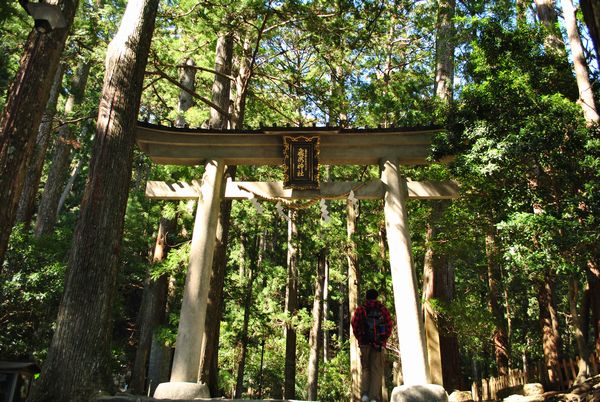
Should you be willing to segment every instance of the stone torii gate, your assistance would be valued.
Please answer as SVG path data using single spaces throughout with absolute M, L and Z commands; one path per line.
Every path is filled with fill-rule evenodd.
M 274 127 L 255 130 L 182 129 L 138 123 L 136 143 L 156 164 L 193 165 L 206 164 L 202 182 L 182 183 L 148 182 L 146 192 L 147 197 L 158 199 L 198 199 L 198 204 L 192 240 L 188 271 L 185 285 L 170 383 L 197 383 L 201 349 L 205 332 L 205 321 L 211 269 L 215 245 L 217 220 L 221 198 L 246 199 L 256 196 L 268 199 L 339 199 L 353 190 L 356 199 L 384 199 L 384 210 L 400 351 L 405 386 L 418 386 L 430 383 L 423 325 L 417 292 L 416 275 L 412 260 L 406 203 L 407 199 L 449 199 L 457 197 L 457 185 L 452 182 L 416 182 L 407 180 L 399 174 L 399 165 L 423 165 L 429 163 L 427 159 L 433 135 L 442 130 L 438 128 L 402 128 L 346 129 L 331 127 Z M 283 165 L 284 153 L 288 153 L 287 141 L 307 137 L 316 144 L 318 163 L 332 165 L 380 165 L 381 179 L 363 183 L 349 182 L 316 182 L 316 188 L 308 189 L 285 188 L 283 182 L 236 182 L 223 180 L 225 165 Z

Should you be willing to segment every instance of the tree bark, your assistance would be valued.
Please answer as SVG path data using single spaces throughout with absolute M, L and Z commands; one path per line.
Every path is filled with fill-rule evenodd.
M 597 259 L 588 259 L 586 274 L 589 287 L 591 310 L 591 321 L 594 332 L 594 347 L 593 349 L 597 355 L 600 355 L 600 268 L 597 263 Z
M 37 238 L 52 233 L 56 224 L 57 220 L 61 196 L 63 191 L 63 185 L 67 179 L 69 167 L 71 162 L 70 154 L 73 147 L 73 135 L 72 131 L 68 125 L 66 123 L 60 127 L 49 171 L 40 202 L 34 233 Z M 69 97 L 65 106 L 65 116 L 69 116 L 74 112 L 75 108 L 82 103 L 85 89 L 90 69 L 90 62 L 82 62 L 78 67 L 70 88 L 71 95 Z M 82 135 L 86 134 L 87 130 L 84 126 L 82 129 Z
M 212 93 L 212 102 L 220 106 L 222 110 L 229 111 L 229 106 L 231 82 L 228 76 L 231 75 L 233 55 L 233 35 L 230 33 L 220 34 L 217 40 L 215 67 L 215 71 L 223 74 L 216 74 L 213 82 Z M 210 108 L 210 126 L 223 129 L 227 128 L 229 121 L 229 116 L 221 114 L 216 109 Z
M 575 380 L 575 384 L 581 383 L 590 376 L 591 372 L 589 358 L 589 350 L 582 326 L 582 321 L 577 307 L 578 291 L 578 287 L 577 280 L 571 276 L 569 279 L 569 292 L 568 296 L 569 300 L 569 307 L 572 320 L 572 327 L 575 338 L 580 359 L 578 361 L 578 372 Z
M 500 295 L 500 268 L 498 264 L 499 254 L 495 230 L 493 227 L 489 227 L 486 236 L 486 251 L 489 299 L 489 308 L 494 318 L 495 327 L 493 337 L 495 356 L 499 376 L 508 375 L 509 361 L 509 349 L 505 318 L 499 301 Z
M 439 299 L 437 285 L 439 281 L 440 271 L 444 268 L 445 256 L 441 255 L 439 250 L 435 250 L 434 244 L 437 240 L 438 230 L 437 225 L 443 213 L 444 206 L 438 202 L 435 202 L 432 207 L 432 212 L 427 225 L 425 237 L 426 248 L 423 267 L 423 310 L 426 335 L 427 353 L 431 380 L 433 384 L 444 385 L 440 341 L 438 316 L 432 305 L 432 301 Z
M 284 334 L 286 341 L 284 379 L 284 399 L 295 399 L 296 358 L 296 330 L 292 321 L 296 314 L 298 300 L 298 269 L 297 265 L 298 251 L 298 233 L 296 223 L 298 215 L 296 210 L 289 209 L 288 234 L 287 269 L 287 279 L 285 309 L 285 313 L 288 320 L 285 327 Z
M 540 311 L 540 321 L 542 334 L 544 361 L 546 367 L 549 383 L 558 386 L 559 378 L 555 369 L 558 365 L 559 361 L 560 341 L 558 321 L 557 313 L 554 300 L 554 276 L 550 273 L 546 273 L 544 278 L 539 284 L 538 300 Z
M 327 257 L 324 262 L 325 263 L 324 270 L 323 297 L 323 326 L 325 327 L 322 332 L 323 354 L 323 359 L 324 363 L 327 363 L 329 359 L 329 332 L 326 328 L 329 315 L 329 289 L 328 291 L 329 283 L 329 263 Z
M 78 159 L 76 166 L 72 170 L 61 194 L 56 211 L 56 215 L 58 216 L 64 205 L 73 187 L 76 178 L 79 174 L 83 166 L 83 159 Z
M 448 104 L 452 101 L 453 93 L 454 63 L 454 25 L 452 20 L 454 16 L 455 4 L 455 0 L 440 0 L 438 3 L 438 12 L 436 28 L 437 35 L 436 42 L 436 74 L 434 86 L 434 91 L 437 97 L 438 97 Z
M 355 239 L 358 210 L 358 205 L 353 204 L 350 200 L 346 200 L 346 206 L 347 216 L 346 220 L 347 226 L 347 248 L 346 253 L 348 264 L 348 297 L 349 313 L 350 318 L 359 304 L 360 284 L 360 275 L 359 271 L 357 247 Z M 361 396 L 360 392 L 361 378 L 360 352 L 358 342 L 353 332 L 350 319 L 348 322 L 350 337 L 349 341 L 350 345 L 350 367 L 352 386 L 351 393 L 353 401 L 360 400 Z
M 221 203 L 217 228 L 217 240 L 210 282 L 206 320 L 206 336 L 203 343 L 200 365 L 200 380 L 208 385 L 211 395 L 218 396 L 218 360 L 220 325 L 223 307 L 223 291 L 225 272 L 227 264 L 227 250 L 232 200 L 223 199 Z M 230 101 L 230 81 L 221 75 L 230 76 L 232 68 L 233 48 L 233 39 L 231 35 L 222 34 L 217 41 L 215 71 L 221 74 L 216 74 L 213 86 L 212 101 L 224 110 L 228 110 Z M 209 125 L 219 129 L 226 129 L 229 121 L 229 116 L 223 116 L 217 111 L 211 108 L 211 117 Z M 225 175 L 235 180 L 236 166 L 227 166 Z
M 64 71 L 64 66 L 60 64 L 57 69 L 51 89 L 50 94 L 38 132 L 34 149 L 28 169 L 23 189 L 18 206 L 16 219 L 29 227 L 34 213 L 38 190 L 39 185 L 53 124 L 53 120 L 55 115 Z
M 35 137 L 50 95 L 50 91 L 69 30 L 72 24 L 79 0 L 60 0 L 55 4 L 61 8 L 67 27 L 53 30 L 47 33 L 41 33 L 34 29 L 30 33 L 25 45 L 19 68 L 7 94 L 7 101 L 0 117 L 0 189 L 0 206 L 0 266 L 3 261 L 9 238 L 16 217 L 15 213 L 24 182 L 26 168 L 29 164 L 35 142 Z
M 183 61 L 183 63 L 186 67 L 181 68 L 179 77 L 181 86 L 192 91 L 195 91 L 195 80 L 196 70 L 194 67 L 194 62 L 192 58 L 188 58 Z M 178 106 L 178 115 L 175 124 L 176 127 L 181 128 L 185 127 L 187 124 L 185 117 L 185 113 L 193 104 L 193 97 L 190 92 L 184 90 L 180 90 Z
M 253 285 L 258 273 L 258 270 L 261 264 L 265 241 L 263 235 L 261 235 L 258 240 L 259 244 L 251 245 L 249 249 L 254 250 L 251 258 L 249 278 L 247 280 L 244 301 L 244 313 L 242 329 L 238 346 L 240 350 L 237 372 L 236 387 L 234 398 L 238 399 L 242 397 L 244 381 L 243 383 L 248 345 L 248 330 L 251 310 L 253 299 Z M 256 252 L 257 249 L 261 251 Z
M 111 389 L 112 381 L 109 371 L 112 308 L 116 285 L 124 217 L 129 189 L 135 132 L 143 80 L 159 0 L 130 0 L 118 31 L 107 50 L 105 75 L 90 168 L 90 173 L 82 201 L 79 220 L 76 227 L 68 263 L 64 294 L 59 311 L 56 328 L 40 378 L 29 401 L 80 401 L 88 399 L 100 390 Z
M 600 43 L 600 5 L 597 1 L 593 0 L 580 0 L 580 5 L 584 18 L 586 24 L 588 28 L 589 33 L 593 43 L 596 55 L 597 60 L 600 61 L 600 53 L 599 49 Z
M 130 385 L 131 390 L 137 394 L 144 394 L 148 386 L 147 377 L 147 371 L 154 332 L 158 325 L 164 324 L 167 300 L 168 288 L 168 283 L 169 279 L 167 275 L 163 275 L 156 279 L 152 279 L 151 272 L 151 267 L 149 267 L 146 278 L 142 300 L 137 320 L 138 341 Z M 153 255 L 152 263 L 155 264 L 162 262 L 166 257 L 170 248 L 167 242 L 167 236 L 175 232 L 177 222 L 176 217 L 169 219 L 161 217 Z
M 571 0 L 562 0 L 563 13 L 569 41 L 575 73 L 579 96 L 578 102 L 582 108 L 585 119 L 588 126 L 592 126 L 600 122 L 600 117 L 597 111 L 593 90 L 589 77 L 588 66 L 585 57 L 577 25 L 576 16 L 576 11 Z
M 252 75 L 251 65 L 252 65 L 250 53 L 251 53 L 249 41 L 247 37 L 244 41 L 242 49 L 242 54 L 239 60 L 238 73 L 235 80 L 235 93 L 236 95 L 234 99 L 233 108 L 231 119 L 231 125 L 235 128 L 240 129 L 242 128 L 245 114 L 246 101 L 248 89 L 248 83 Z
M 319 361 L 320 351 L 322 343 L 321 332 L 323 316 L 323 297 L 325 278 L 325 268 L 327 255 L 325 249 L 322 249 L 319 254 L 317 264 L 317 271 L 315 281 L 315 289 L 312 313 L 313 323 L 309 335 L 309 359 L 308 366 L 307 393 L 309 401 L 317 401 Z
M 566 57 L 566 53 L 558 24 L 558 16 L 555 10 L 555 5 L 554 0 L 534 0 L 536 5 L 536 10 L 538 18 L 546 30 L 545 46 L 547 51 L 561 57 Z
M 526 14 L 528 1 L 524 0 L 516 0 L 516 14 L 517 26 L 520 27 L 524 26 L 527 22 Z

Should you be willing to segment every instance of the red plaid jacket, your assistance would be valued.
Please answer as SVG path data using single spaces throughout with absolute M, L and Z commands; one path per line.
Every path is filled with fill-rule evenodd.
M 364 304 L 360 306 L 358 306 L 354 312 L 351 323 L 355 335 L 360 345 L 366 345 L 368 342 L 365 337 L 364 331 L 365 327 L 364 322 L 366 318 L 366 309 L 376 307 L 380 309 L 385 321 L 385 331 L 382 337 L 384 342 L 373 346 L 381 346 L 385 347 L 387 340 L 391 334 L 393 326 L 393 322 L 388 310 L 382 303 L 377 300 L 366 300 Z

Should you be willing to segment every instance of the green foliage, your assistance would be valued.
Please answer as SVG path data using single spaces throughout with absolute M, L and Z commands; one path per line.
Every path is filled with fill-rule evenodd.
M 66 259 L 71 233 L 67 231 L 61 231 L 52 236 L 36 240 L 31 238 L 21 226 L 17 226 L 13 231 L 4 263 L 0 275 L 0 323 L 3 329 L 0 334 L 0 355 L 5 359 L 16 359 L 37 360 L 45 357 L 53 331 L 53 324 L 58 311 L 58 307 L 62 294 L 66 263 Z

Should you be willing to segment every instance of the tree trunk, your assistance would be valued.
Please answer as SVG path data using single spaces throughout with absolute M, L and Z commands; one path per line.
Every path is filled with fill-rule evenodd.
M 595 0 L 580 0 L 580 6 L 593 43 L 596 55 L 597 60 L 600 61 L 600 53 L 599 49 L 600 45 L 600 4 Z
M 487 260 L 488 287 L 489 297 L 489 307 L 494 319 L 494 350 L 496 358 L 496 365 L 498 368 L 498 375 L 508 375 L 508 336 L 506 330 L 506 321 L 499 301 L 500 295 L 500 268 L 498 264 L 499 255 L 498 246 L 494 229 L 489 227 L 485 239 L 485 252 Z
M 55 3 L 62 11 L 66 24 L 65 28 L 54 29 L 50 32 L 42 33 L 33 28 L 25 45 L 19 68 L 7 94 L 7 101 L 0 117 L 0 189 L 0 206 L 0 266 L 2 264 L 10 235 L 16 217 L 15 213 L 24 182 L 26 169 L 31 158 L 38 129 L 50 95 L 50 91 L 69 30 L 78 5 L 78 0 L 61 0 Z
M 247 37 L 243 42 L 242 54 L 239 60 L 238 73 L 235 80 L 235 92 L 236 94 L 233 105 L 233 112 L 231 118 L 231 124 L 235 129 L 242 129 L 245 114 L 245 110 L 248 86 L 248 83 L 252 75 L 250 55 L 251 52 L 249 39 Z
M 348 264 L 348 296 L 350 318 L 359 304 L 360 285 L 357 247 L 355 239 L 358 210 L 358 205 L 353 204 L 350 200 L 346 200 L 346 205 L 347 217 L 346 221 L 347 225 L 347 238 L 348 244 L 346 252 Z M 360 389 L 361 381 L 361 375 L 360 352 L 358 342 L 353 332 L 350 319 L 348 322 L 350 337 L 350 367 L 352 386 L 351 393 L 353 402 L 361 399 Z
M 554 279 L 552 273 L 546 273 L 544 280 L 539 283 L 539 289 L 538 300 L 540 311 L 540 321 L 542 333 L 544 360 L 547 372 L 549 382 L 554 386 L 558 386 L 559 378 L 555 369 L 558 365 L 559 361 L 560 341 L 560 337 L 558 331 L 558 319 L 554 299 Z
M 592 311 L 591 318 L 592 326 L 594 329 L 594 349 L 595 353 L 600 356 L 600 268 L 597 263 L 597 259 L 589 259 L 587 265 L 587 269 L 586 274 L 589 287 L 591 310 Z
M 225 199 L 221 201 L 217 229 L 217 239 L 211 275 L 205 326 L 207 335 L 203 341 L 200 365 L 200 380 L 208 385 L 211 395 L 218 396 L 218 358 L 220 325 L 223 307 L 223 291 L 225 272 L 227 264 L 227 250 L 232 200 Z M 229 34 L 220 36 L 217 42 L 216 53 L 215 71 L 219 73 L 215 75 L 212 91 L 212 101 L 224 110 L 228 110 L 230 101 L 230 81 L 221 75 L 230 76 L 232 68 L 233 48 L 233 38 Z M 229 121 L 229 116 L 223 116 L 217 111 L 211 108 L 211 117 L 209 125 L 219 129 L 226 129 Z M 235 180 L 236 166 L 228 166 L 225 175 Z
M 555 8 L 554 0 L 535 0 L 537 14 L 540 21 L 546 30 L 545 46 L 547 51 L 561 57 L 566 57 L 566 53 L 558 24 L 558 17 Z
M 156 279 L 151 279 L 152 269 L 149 266 L 146 278 L 142 300 L 137 320 L 138 342 L 136 352 L 135 360 L 130 383 L 131 390 L 136 394 L 144 394 L 148 386 L 147 377 L 147 370 L 154 332 L 158 325 L 164 324 L 168 290 L 168 275 L 163 275 Z M 175 218 L 168 219 L 161 217 L 153 256 L 153 264 L 159 263 L 165 259 L 169 250 L 169 246 L 167 242 L 167 236 L 175 232 L 177 220 Z
M 324 262 L 325 263 L 324 270 L 323 297 L 323 324 L 326 328 L 329 315 L 329 293 L 328 289 L 329 285 L 329 265 L 327 257 Z M 324 328 L 322 332 L 323 354 L 323 359 L 324 363 L 327 363 L 329 359 L 329 331 Z
M 428 221 L 426 235 L 426 250 L 424 262 L 423 291 L 423 309 L 428 361 L 429 365 L 430 382 L 448 387 L 449 383 L 457 383 L 456 378 L 460 378 L 460 366 L 455 364 L 458 349 L 454 350 L 456 343 L 451 340 L 457 335 L 447 332 L 453 326 L 447 325 L 444 345 L 451 346 L 451 350 L 444 350 L 442 342 L 441 329 L 442 320 L 432 308 L 430 301 L 436 299 L 448 304 L 452 299 L 442 300 L 441 296 L 452 293 L 445 287 L 454 287 L 453 275 L 451 284 L 442 279 L 448 278 L 448 258 L 444 251 L 435 247 L 439 231 L 438 227 L 444 211 L 448 206 L 448 202 L 433 202 L 432 211 Z M 454 27 L 453 20 L 456 4 L 455 0 L 440 0 L 438 4 L 438 8 L 436 28 L 436 64 L 434 88 L 435 95 L 448 107 L 452 105 L 453 95 L 454 67 Z
M 45 235 L 49 235 L 54 229 L 57 220 L 61 196 L 63 191 L 63 185 L 67 179 L 71 159 L 70 155 L 73 147 L 73 134 L 67 123 L 60 127 L 49 171 L 40 202 L 34 233 L 37 238 Z M 69 97 L 65 106 L 65 116 L 69 116 L 74 112 L 75 108 L 82 103 L 83 97 L 89 74 L 90 66 L 90 62 L 82 62 L 78 67 L 70 88 L 71 95 Z M 88 131 L 84 126 L 82 129 L 82 137 Z
M 215 70 L 222 74 L 216 74 L 213 82 L 212 93 L 212 102 L 218 105 L 225 111 L 229 110 L 230 91 L 231 85 L 230 79 L 227 77 L 231 75 L 233 54 L 233 35 L 230 33 L 220 34 L 217 40 Z M 212 107 L 210 110 L 210 126 L 218 128 L 227 128 L 229 121 L 229 115 L 223 115 Z
M 244 313 L 242 331 L 240 335 L 240 340 L 238 345 L 240 352 L 238 362 L 236 385 L 235 396 L 233 397 L 237 399 L 241 398 L 243 391 L 243 383 L 248 345 L 248 331 L 251 308 L 252 308 L 253 295 L 252 294 L 254 281 L 258 273 L 258 270 L 261 264 L 265 241 L 264 237 L 262 234 L 258 239 L 258 244 L 251 245 L 250 249 L 252 252 L 251 258 L 249 278 L 247 280 L 244 301 Z
M 112 308 L 118 272 L 123 224 L 130 182 L 135 130 L 145 69 L 159 0 L 130 0 L 117 33 L 109 45 L 106 58 L 106 72 L 102 93 L 88 181 L 82 201 L 79 220 L 76 227 L 68 263 L 64 294 L 59 311 L 55 332 L 41 376 L 34 389 L 30 401 L 83 401 L 102 390 L 113 388 L 109 370 Z
M 427 353 L 430 373 L 431 383 L 444 385 L 441 358 L 441 353 L 438 316 L 431 304 L 432 300 L 438 299 L 438 290 L 436 287 L 444 265 L 445 256 L 441 255 L 439 250 L 435 250 L 434 244 L 437 240 L 437 225 L 443 213 L 444 205 L 438 202 L 433 202 L 432 211 L 428 221 L 425 237 L 426 250 L 425 252 L 423 270 L 423 305 L 424 323 L 426 334 Z
M 312 326 L 309 335 L 309 353 L 307 389 L 308 400 L 313 401 L 317 401 L 318 382 L 319 360 L 321 343 L 321 332 L 323 316 L 323 297 L 325 278 L 325 269 L 327 254 L 325 249 L 322 249 L 319 254 L 317 264 L 317 271 L 315 281 L 315 291 L 312 312 Z
M 453 21 L 455 6 L 455 0 L 440 0 L 438 3 L 438 12 L 436 28 L 437 33 L 436 44 L 436 74 L 434 86 L 434 93 L 447 104 L 451 103 L 453 95 L 454 61 L 454 30 Z
M 60 212 L 62 209 L 68 196 L 70 193 L 74 184 L 76 178 L 80 173 L 83 166 L 83 159 L 79 159 L 75 167 L 70 174 L 66 184 L 65 185 L 59 200 L 58 205 L 56 211 L 56 216 L 59 216 Z
M 296 315 L 298 300 L 298 270 L 297 266 L 298 252 L 298 233 L 296 223 L 298 214 L 296 210 L 289 209 L 288 234 L 287 269 L 287 284 L 286 289 L 285 312 L 287 319 L 284 336 L 286 340 L 285 361 L 284 386 L 284 399 L 295 399 L 296 358 L 296 330 L 292 322 L 292 318 Z
M 600 117 L 597 111 L 593 90 L 589 77 L 588 68 L 583 49 L 577 25 L 576 16 L 576 11 L 571 0 L 562 0 L 563 14 L 568 35 L 579 94 L 579 98 L 578 102 L 582 108 L 587 125 L 591 126 L 600 122 Z
M 500 257 L 497 242 L 495 230 L 493 227 L 489 227 L 486 236 L 486 251 L 488 280 L 489 302 L 489 307 L 494 318 L 495 326 L 493 338 L 496 362 L 498 370 L 498 375 L 507 375 L 509 366 L 508 339 L 506 327 L 506 321 L 499 301 L 500 291 L 500 269 L 498 262 Z
M 581 321 L 577 306 L 578 292 L 578 287 L 577 280 L 571 276 L 569 279 L 569 295 L 568 293 L 570 313 L 572 318 L 572 327 L 575 337 L 578 351 L 580 358 L 578 361 L 578 372 L 575 380 L 575 384 L 580 384 L 591 375 L 589 356 L 589 350 L 586 339 L 584 336 L 584 332 L 582 329 L 582 321 Z
M 24 184 L 17 210 L 17 221 L 24 223 L 26 227 L 29 227 L 34 213 L 40 180 L 51 133 L 63 76 L 64 66 L 60 65 L 57 69 L 47 105 L 39 128 L 33 153 Z
M 527 23 L 526 13 L 527 9 L 527 4 L 530 3 L 525 0 L 516 0 L 516 14 L 517 26 L 520 27 Z
M 178 107 L 178 115 L 175 122 L 175 126 L 179 128 L 184 128 L 187 124 L 185 117 L 185 113 L 193 104 L 193 98 L 190 92 L 180 89 Z M 196 70 L 194 67 L 194 62 L 192 58 L 188 58 L 183 61 L 185 67 L 181 68 L 179 78 L 181 86 L 192 91 L 195 91 L 195 80 Z

